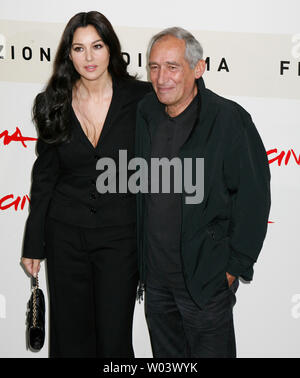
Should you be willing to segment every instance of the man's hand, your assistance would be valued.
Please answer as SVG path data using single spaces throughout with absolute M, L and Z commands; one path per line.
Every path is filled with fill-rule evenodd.
M 33 259 L 25 258 L 23 257 L 21 261 L 27 272 L 33 276 L 36 277 L 36 276 L 40 269 L 40 260 L 38 259 Z
M 230 287 L 236 278 L 237 277 L 233 276 L 230 274 L 226 272 L 226 276 L 228 281 L 228 286 Z

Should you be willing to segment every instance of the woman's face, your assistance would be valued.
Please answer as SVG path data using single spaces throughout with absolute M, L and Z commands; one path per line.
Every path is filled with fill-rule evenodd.
M 75 69 L 82 78 L 90 81 L 94 81 L 102 78 L 108 75 L 108 68 L 110 56 L 109 50 L 100 37 L 94 26 L 89 25 L 86 27 L 81 27 L 77 28 L 74 34 L 69 57 L 72 61 Z

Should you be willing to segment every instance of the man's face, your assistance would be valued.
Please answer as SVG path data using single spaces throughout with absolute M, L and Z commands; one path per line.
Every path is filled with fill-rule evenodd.
M 161 102 L 169 107 L 180 109 L 180 108 L 184 109 L 189 103 L 194 96 L 196 88 L 195 79 L 199 78 L 203 73 L 205 69 L 205 61 L 199 61 L 195 68 L 191 69 L 189 64 L 185 57 L 185 41 L 169 35 L 158 40 L 152 47 L 149 58 L 150 79 L 159 100 Z

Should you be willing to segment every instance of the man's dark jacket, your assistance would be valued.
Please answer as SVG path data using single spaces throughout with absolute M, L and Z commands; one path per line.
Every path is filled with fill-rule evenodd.
M 201 309 L 224 283 L 226 272 L 249 281 L 253 278 L 253 266 L 257 259 L 266 234 L 270 207 L 270 171 L 265 148 L 249 114 L 238 104 L 222 97 L 205 88 L 204 82 L 201 77 L 197 82 L 200 99 L 199 117 L 187 139 L 179 151 L 179 157 L 184 168 L 183 158 L 204 158 L 204 200 L 198 204 L 185 204 L 184 184 L 181 204 L 182 208 L 181 243 L 180 251 L 184 278 L 188 291 Z M 150 168 L 151 142 L 150 137 L 159 123 L 165 107 L 159 102 L 154 92 L 146 95 L 139 105 L 137 113 L 136 146 L 136 156 L 146 159 Z M 145 194 L 137 193 L 137 226 L 140 278 L 141 289 L 146 281 L 147 268 L 145 263 L 146 259 L 145 235 L 147 231 L 144 227 L 145 213 Z

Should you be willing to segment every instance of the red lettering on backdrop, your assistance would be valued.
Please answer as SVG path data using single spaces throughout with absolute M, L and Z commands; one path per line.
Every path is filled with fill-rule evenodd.
M 30 202 L 30 199 L 28 195 L 14 197 L 14 196 L 12 193 L 1 198 L 0 199 L 0 210 L 6 210 L 12 207 L 14 207 L 14 210 L 17 211 L 18 209 L 23 210 L 25 210 L 24 209 L 26 202 Z
M 271 159 L 269 159 L 269 164 L 271 164 L 277 161 L 279 167 L 280 166 L 284 160 L 284 165 L 287 165 L 289 162 L 292 155 L 297 165 L 300 165 L 300 154 L 299 157 L 297 157 L 293 149 L 291 149 L 286 152 L 285 151 L 281 151 L 277 156 Z M 267 153 L 268 156 L 272 154 L 277 154 L 277 148 L 273 148 L 275 149 L 268 150 Z
M 300 165 L 300 153 L 298 159 L 297 157 L 293 150 L 291 150 L 292 153 L 297 164 Z
M 0 135 L 0 139 L 3 138 L 3 144 L 6 145 L 10 144 L 12 141 L 17 142 L 21 142 L 24 147 L 27 148 L 27 145 L 23 142 L 28 141 L 36 141 L 37 139 L 38 138 L 28 137 L 24 137 L 18 127 L 16 127 L 16 131 L 11 135 L 8 134 L 8 130 L 3 131 Z M 273 164 L 276 160 L 278 162 L 278 166 L 281 166 L 284 158 L 284 164 L 287 165 L 290 159 L 291 155 L 293 155 L 293 157 L 297 165 L 300 165 L 300 154 L 298 158 L 293 149 L 291 149 L 286 152 L 285 151 L 281 151 L 277 156 L 271 159 L 269 159 L 269 164 Z M 272 154 L 277 154 L 277 148 L 273 148 L 275 149 L 268 150 L 267 153 L 268 156 Z
M 21 197 L 17 196 L 15 200 L 13 194 L 11 194 L 0 198 L 0 210 L 6 210 L 14 206 L 16 212 L 18 209 L 21 201 L 20 209 L 23 210 L 25 206 L 26 202 L 30 202 L 30 199 L 28 195 Z M 10 137 L 7 130 L 0 134 L 0 139 L 4 137 L 4 145 L 8 145 L 12 141 L 21 142 L 26 149 L 25 141 L 34 141 L 38 138 L 27 137 L 23 137 L 18 127 L 16 127 L 16 131 Z M 287 152 L 285 159 L 284 164 L 287 165 L 292 154 L 296 163 L 300 166 L 300 154 L 298 158 L 293 149 L 292 149 Z M 269 165 L 278 160 L 278 164 L 280 167 L 285 155 L 285 151 L 282 151 L 279 155 L 274 158 L 269 160 Z M 277 148 L 266 151 L 268 156 L 271 154 L 277 153 Z M 4 203 L 10 199 L 14 199 L 12 202 L 4 205 Z M 275 222 L 269 221 L 267 223 L 273 223 Z
M 28 141 L 36 141 L 37 139 L 38 138 L 28 137 L 24 137 L 18 127 L 16 127 L 16 131 L 11 135 L 9 135 L 8 130 L 6 130 L 1 133 L 0 134 L 0 139 L 3 138 L 3 144 L 6 145 L 10 144 L 12 141 L 17 142 L 21 142 L 22 145 L 26 148 L 27 148 L 27 145 L 23 142 Z
M 11 194 L 0 198 L 0 210 L 6 210 L 12 207 L 14 207 L 15 211 L 17 211 L 19 207 L 20 202 L 21 202 L 20 209 L 23 210 L 25 206 L 26 202 L 30 203 L 30 199 L 28 195 L 24 195 L 23 197 L 19 196 L 18 195 L 15 200 L 13 194 Z M 14 199 L 13 201 L 10 202 L 6 204 L 3 204 L 10 199 Z M 268 221 L 268 223 L 275 223 L 272 221 Z

